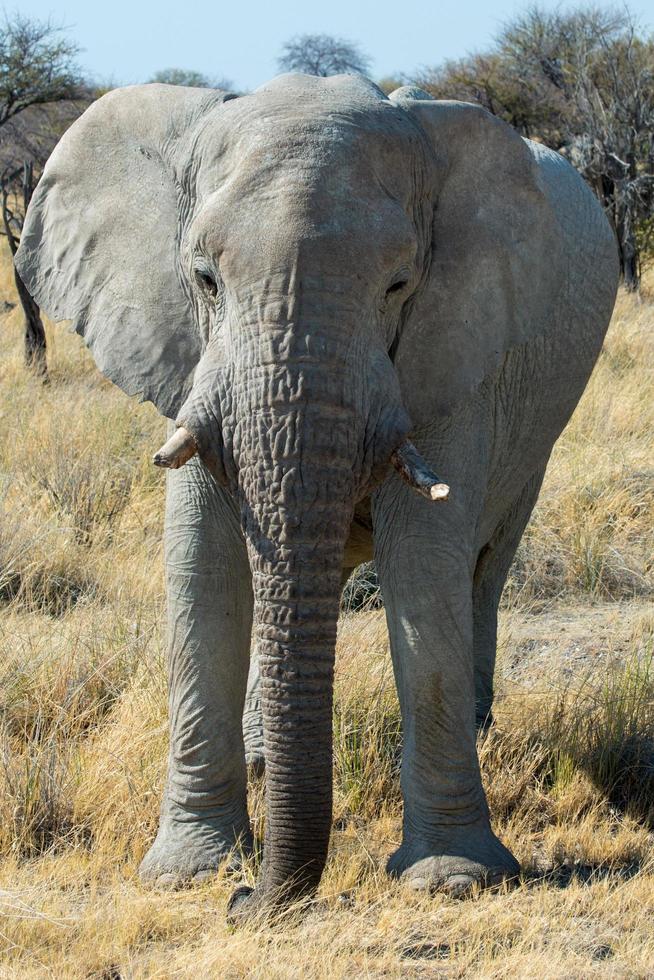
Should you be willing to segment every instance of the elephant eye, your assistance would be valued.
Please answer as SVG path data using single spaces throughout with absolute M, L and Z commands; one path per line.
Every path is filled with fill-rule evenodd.
M 210 273 L 203 269 L 195 269 L 194 273 L 196 281 L 201 288 L 213 297 L 215 297 L 217 293 L 217 283 L 214 277 Z
M 389 287 L 386 293 L 387 296 L 397 293 L 404 289 L 406 287 L 408 280 L 399 280 Z

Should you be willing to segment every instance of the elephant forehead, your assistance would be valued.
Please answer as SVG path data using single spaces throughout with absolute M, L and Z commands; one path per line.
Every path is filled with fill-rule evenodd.
M 342 188 L 343 192 L 358 195 L 375 183 L 387 195 L 406 203 L 413 194 L 414 158 L 424 152 L 418 134 L 402 110 L 394 108 L 389 102 L 327 101 L 311 98 L 290 102 L 280 97 L 259 99 L 256 94 L 235 100 L 222 107 L 218 127 L 206 129 L 199 152 L 198 185 L 201 194 L 208 195 L 229 181 L 240 185 L 244 194 L 253 186 L 283 178 L 287 183 L 295 181 L 298 188 L 319 184 Z
M 341 184 L 300 188 L 291 181 L 280 179 L 262 186 L 253 180 L 247 186 L 241 180 L 210 196 L 195 219 L 189 233 L 190 244 L 207 254 L 219 257 L 222 275 L 254 279 L 276 267 L 284 269 L 282 293 L 287 292 L 294 277 L 306 278 L 311 270 L 325 270 L 348 279 L 365 271 L 373 277 L 402 262 L 410 266 L 418 251 L 418 236 L 412 220 L 400 203 L 381 191 L 376 196 L 369 193 L 356 196 Z

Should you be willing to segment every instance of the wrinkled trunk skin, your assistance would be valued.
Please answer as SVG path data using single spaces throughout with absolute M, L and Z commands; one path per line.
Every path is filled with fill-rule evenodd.
M 235 395 L 232 452 L 253 579 L 255 638 L 259 652 L 266 769 L 266 821 L 263 867 L 256 894 L 246 902 L 251 907 L 282 904 L 316 889 L 327 857 L 332 811 L 332 700 L 334 656 L 343 554 L 354 507 L 359 446 L 364 423 L 352 405 L 352 369 L 351 332 L 338 322 L 338 312 L 328 319 L 316 309 L 304 329 L 282 323 L 257 332 L 251 339 L 251 367 L 243 383 L 229 385 Z M 321 356 L 312 355 L 311 344 L 318 345 Z M 261 350 L 269 352 L 262 363 Z
M 255 449 L 253 465 L 240 468 L 240 480 L 245 500 L 244 521 L 252 569 L 255 600 L 255 633 L 259 653 L 267 787 L 264 856 L 258 901 L 284 901 L 316 889 L 327 857 L 332 811 L 332 699 L 334 655 L 343 551 L 352 515 L 354 496 L 351 441 L 344 431 L 339 446 L 334 443 L 334 414 L 325 419 L 306 409 L 292 410 L 267 432 L 268 420 L 256 413 L 250 417 L 244 442 Z M 356 420 L 347 419 L 352 430 Z
M 194 389 L 178 419 L 195 437 L 203 459 L 219 479 L 223 477 L 239 500 L 253 580 L 255 640 L 259 654 L 266 771 L 266 821 L 263 867 L 254 895 L 241 888 L 229 907 L 233 918 L 249 915 L 262 907 L 275 908 L 316 890 L 326 860 L 332 814 L 332 699 L 334 655 L 344 549 L 356 501 L 385 471 L 392 451 L 406 435 L 410 424 L 401 406 L 398 381 L 385 351 L 372 349 L 362 310 L 335 300 L 327 291 L 304 293 L 269 287 L 263 297 L 237 297 L 238 330 L 228 324 L 225 345 L 232 353 L 229 363 L 220 368 L 209 347 L 197 374 Z M 216 419 L 221 431 L 218 447 Z

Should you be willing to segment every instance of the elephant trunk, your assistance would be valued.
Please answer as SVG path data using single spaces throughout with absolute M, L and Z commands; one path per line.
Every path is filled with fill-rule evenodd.
M 259 655 L 266 764 L 266 821 L 263 868 L 254 904 L 278 905 L 316 890 L 326 860 L 332 815 L 332 702 L 334 655 L 344 548 L 353 514 L 355 487 L 352 454 L 354 439 L 344 430 L 356 431 L 356 420 L 343 412 L 333 411 L 328 421 L 308 412 L 293 413 L 267 433 L 262 418 L 250 419 L 258 449 L 251 464 L 239 467 L 244 504 L 244 524 L 252 571 L 255 602 L 255 634 Z

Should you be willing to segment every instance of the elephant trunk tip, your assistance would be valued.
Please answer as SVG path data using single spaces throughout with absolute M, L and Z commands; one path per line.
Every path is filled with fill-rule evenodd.
M 407 439 L 391 454 L 391 462 L 402 478 L 414 489 L 429 500 L 436 501 L 448 499 L 450 488 L 431 469 L 411 441 Z
M 154 465 L 166 468 L 176 469 L 182 466 L 192 458 L 198 451 L 198 447 L 194 437 L 187 429 L 181 425 L 153 457 Z

